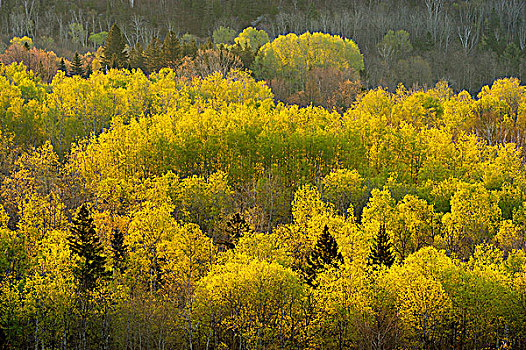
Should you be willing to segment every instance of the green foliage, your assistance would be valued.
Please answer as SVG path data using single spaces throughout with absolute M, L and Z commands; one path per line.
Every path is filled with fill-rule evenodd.
M 143 52 L 145 65 L 148 73 L 151 73 L 159 71 L 161 69 L 163 61 L 162 51 L 162 44 L 159 39 L 154 37 Z
M 236 36 L 236 31 L 228 27 L 226 27 L 220 26 L 220 27 L 215 30 L 214 30 L 212 35 L 213 41 L 216 45 L 225 44 L 232 44 L 235 36 Z
M 235 44 L 236 44 L 243 48 L 249 48 L 252 52 L 256 53 L 262 46 L 270 42 L 269 36 L 265 31 L 256 29 L 252 27 L 247 27 L 240 33 L 234 39 Z
M 146 66 L 144 54 L 144 50 L 140 44 L 136 44 L 133 48 L 131 48 L 129 55 L 129 64 L 131 69 L 140 69 L 144 72 L 146 72 Z
M 97 47 L 103 46 L 106 41 L 108 37 L 109 33 L 105 31 L 101 31 L 103 32 L 94 33 L 90 34 L 88 38 L 89 42 L 90 41 Z
M 80 289 L 84 291 L 90 291 L 95 289 L 101 278 L 107 276 L 106 267 L 106 260 L 103 254 L 103 248 L 89 212 L 86 205 L 82 205 L 78 211 L 76 216 L 72 221 L 71 234 L 68 238 L 69 245 L 72 253 L 78 258 L 74 269 L 74 273 L 79 285 Z
M 403 30 L 395 31 L 389 30 L 382 40 L 378 45 L 378 49 L 380 54 L 384 59 L 388 60 L 392 58 L 400 58 L 410 54 L 413 48 L 407 31 Z
M 69 33 L 71 37 L 73 42 L 77 44 L 84 44 L 86 40 L 87 34 L 88 34 L 81 23 L 70 23 L 68 26 L 69 29 Z
M 161 66 L 174 68 L 177 66 L 178 62 L 182 57 L 182 48 L 180 44 L 179 40 L 173 32 L 169 32 L 165 38 L 162 47 L 162 58 L 163 62 Z M 148 55 L 151 55 L 150 50 L 153 48 L 147 49 Z
M 342 265 L 344 261 L 341 252 L 338 251 L 338 245 L 335 239 L 331 234 L 327 225 L 325 225 L 322 233 L 318 238 L 314 247 L 307 258 L 304 269 L 305 270 L 306 280 L 309 285 L 315 285 L 316 276 L 324 270 L 330 268 L 337 268 Z
M 84 76 L 84 70 L 82 62 L 78 53 L 79 52 L 75 52 L 75 55 L 73 60 L 71 64 L 71 68 L 70 73 L 72 76 L 76 75 L 80 76 Z M 65 73 L 67 73 L 66 70 Z
M 83 348 L 83 344 L 113 348 L 207 348 L 346 348 L 375 346 L 379 348 L 490 348 L 498 342 L 513 348 L 524 341 L 525 312 L 525 174 L 523 145 L 525 89 L 517 79 L 500 79 L 473 98 L 466 92 L 455 94 L 444 82 L 431 89 L 412 91 L 400 86 L 395 93 L 379 88 L 365 92 L 345 112 L 316 107 L 302 107 L 275 102 L 270 87 L 241 70 L 210 72 L 220 50 L 208 49 L 182 60 L 184 67 L 162 69 L 147 76 L 139 70 L 97 71 L 87 78 L 69 77 L 60 71 L 48 85 L 20 64 L 0 65 L 0 205 L 0 263 L 0 323 L 6 338 L 14 348 Z M 205 77 L 184 74 L 199 69 L 209 69 Z M 94 208 L 91 216 L 82 203 Z
M 68 75 L 68 72 L 64 59 L 61 59 L 58 70 L 59 70 L 65 73 L 65 75 Z
M 358 47 L 352 40 L 328 34 L 316 33 L 311 34 L 307 32 L 299 36 L 291 33 L 284 36 L 279 36 L 271 42 L 263 45 L 257 55 L 255 63 L 255 72 L 258 77 L 270 81 L 276 79 L 283 80 L 291 84 L 292 91 L 304 90 L 308 72 L 316 68 L 327 68 L 332 67 L 338 70 L 358 72 L 364 69 L 363 57 Z
M 126 51 L 126 43 L 121 31 L 115 23 L 110 30 L 108 34 L 104 48 L 103 53 L 102 67 L 106 70 L 113 68 L 120 68 L 127 67 L 128 61 L 128 55 Z
M 394 264 L 395 260 L 392 249 L 392 245 L 386 231 L 385 224 L 382 224 L 379 231 L 374 240 L 368 262 L 370 266 L 377 268 L 381 266 L 390 267 Z
M 114 269 L 115 269 L 123 273 L 126 267 L 127 253 L 127 246 L 125 243 L 125 239 L 123 230 L 115 227 L 111 240 L 111 248 L 113 255 L 112 257 Z

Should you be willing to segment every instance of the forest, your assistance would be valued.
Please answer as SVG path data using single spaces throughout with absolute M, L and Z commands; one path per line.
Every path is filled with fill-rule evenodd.
M 389 1 L 352 2 L 266 1 L 169 1 L 73 1 L 67 6 L 62 1 L 0 0 L 0 30 L 6 46 L 0 55 L 0 349 L 193 349 L 197 350 L 256 349 L 526 349 L 526 87 L 522 82 L 524 48 L 520 49 L 526 6 L 520 1 L 491 2 L 407 1 L 396 12 Z M 401 16 L 403 9 L 413 9 L 415 24 L 430 5 L 441 29 L 446 20 L 458 23 L 453 11 L 469 6 L 493 14 L 479 19 L 480 36 L 458 64 L 451 60 L 457 39 L 439 44 L 446 32 L 430 32 L 432 45 L 423 50 L 412 28 L 383 27 L 354 36 L 335 30 L 337 16 L 371 14 Z M 430 67 L 429 81 L 410 71 L 405 82 L 396 65 L 417 69 L 419 59 Z M 79 43 L 71 38 L 71 19 L 94 35 Z M 428 59 L 439 52 L 455 72 L 450 80 L 442 77 L 441 58 Z M 506 65 L 508 46 L 517 47 L 516 68 Z M 500 49 L 485 46 L 491 33 L 499 33 Z M 132 33 L 129 18 L 141 19 L 145 30 Z M 14 31 L 16 19 L 29 18 L 20 31 Z M 380 31 L 379 42 L 359 41 Z M 485 56 L 493 70 L 476 67 Z M 218 21 L 196 21 L 203 12 Z M 327 13 L 326 31 L 316 29 Z M 289 18 L 287 26 L 279 28 L 280 18 Z M 361 25 L 376 26 L 365 17 Z M 235 17 L 241 7 L 246 15 Z M 152 15 L 160 9 L 157 23 Z
M 409 88 L 415 85 L 431 87 L 439 80 L 447 80 L 456 93 L 465 90 L 473 94 L 479 93 L 481 87 L 505 76 L 513 76 L 526 81 L 526 3 L 522 0 L 314 0 L 117 0 L 0 0 L 0 52 L 7 48 L 12 37 L 30 36 L 38 49 L 54 51 L 58 55 L 72 60 L 76 51 L 82 54 L 95 50 L 103 44 L 105 37 L 114 23 L 118 24 L 129 47 L 140 45 L 144 48 L 166 37 L 172 31 L 179 37 L 204 43 L 208 39 L 213 39 L 216 31 L 225 28 L 237 34 L 250 25 L 264 31 L 273 39 L 287 33 L 321 32 L 334 34 L 353 39 L 364 54 L 367 67 L 361 79 L 365 87 L 372 88 L 381 85 L 394 91 L 400 82 Z M 230 41 L 231 37 L 223 36 L 222 40 Z
M 288 105 L 275 101 L 269 86 L 240 70 L 187 79 L 166 68 L 146 76 L 143 72 L 111 69 L 106 73 L 96 71 L 88 79 L 59 72 L 48 85 L 21 64 L 0 66 L 1 169 L 0 292 L 1 337 L 4 348 L 85 349 L 105 348 L 266 349 L 511 348 L 524 349 L 526 322 L 525 190 L 526 186 L 523 148 L 526 118 L 526 90 L 516 78 L 499 79 L 472 98 L 468 92 L 454 93 L 444 82 L 429 90 L 408 90 L 400 86 L 395 93 L 379 88 L 362 93 L 352 107 L 342 113 L 321 107 Z

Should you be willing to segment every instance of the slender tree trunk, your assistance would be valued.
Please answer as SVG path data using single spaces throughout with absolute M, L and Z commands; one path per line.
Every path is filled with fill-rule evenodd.
M 39 328 L 38 315 L 35 319 L 35 330 L 34 339 L 35 345 L 34 343 L 35 350 L 38 350 L 38 346 L 39 342 L 38 337 Z

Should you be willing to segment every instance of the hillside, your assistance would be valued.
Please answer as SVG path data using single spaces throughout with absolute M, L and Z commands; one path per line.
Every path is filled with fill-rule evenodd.
M 520 0 L 494 0 L 472 1 L 431 0 L 311 1 L 196 0 L 175 1 L 171 0 L 126 0 L 96 1 L 26 0 L 22 1 L 2 0 L 0 4 L 0 39 L 5 49 L 13 37 L 30 36 L 38 48 L 54 51 L 58 55 L 72 59 L 76 50 L 82 53 L 95 50 L 105 42 L 99 34 L 108 32 L 113 24 L 117 23 L 123 31 L 127 44 L 131 48 L 138 44 L 145 48 L 156 38 L 162 41 L 171 30 L 181 38 L 185 33 L 196 35 L 201 42 L 213 37 L 213 32 L 221 27 L 228 27 L 238 33 L 250 25 L 266 31 L 272 39 L 286 33 L 320 32 L 341 35 L 356 42 L 364 54 L 366 69 L 362 79 L 366 87 L 371 88 L 381 85 L 394 90 L 400 82 L 409 87 L 415 85 L 432 87 L 440 80 L 448 81 L 455 91 L 466 90 L 474 94 L 497 78 L 513 76 L 525 81 L 526 43 L 526 4 Z
M 519 350 L 524 343 L 526 274 L 524 201 L 526 188 L 523 150 L 526 115 L 526 91 L 517 79 L 498 79 L 474 98 L 466 92 L 455 94 L 444 82 L 429 90 L 399 89 L 393 93 L 380 88 L 364 92 L 344 114 L 318 107 L 301 107 L 275 102 L 268 86 L 239 71 L 188 80 L 167 69 L 146 76 L 141 71 L 113 70 L 93 73 L 89 78 L 67 77 L 60 71 L 48 85 L 27 71 L 23 65 L 0 66 L 1 183 L 0 258 L 0 338 L 3 348 L 185 348 L 200 349 L 415 348 L 490 347 L 498 344 Z

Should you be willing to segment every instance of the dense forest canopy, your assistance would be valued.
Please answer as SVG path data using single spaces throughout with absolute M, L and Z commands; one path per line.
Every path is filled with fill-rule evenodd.
M 483 347 L 501 345 L 521 349 L 525 341 L 526 309 L 525 203 L 526 181 L 523 150 L 526 116 L 526 90 L 516 78 L 499 79 L 473 97 L 466 92 L 455 94 L 444 82 L 429 90 L 408 90 L 400 86 L 395 93 L 379 88 L 362 93 L 352 107 L 342 113 L 320 107 L 302 107 L 275 102 L 270 87 L 240 70 L 189 79 L 166 67 L 147 76 L 140 71 L 114 70 L 92 73 L 87 79 L 58 72 L 48 84 L 19 64 L 0 66 L 1 136 L 1 276 L 0 320 L 2 345 L 8 348 L 155 348 L 159 346 L 204 349 L 240 348 L 418 348 Z
M 0 113 L 0 349 L 483 349 L 526 349 L 526 88 L 524 82 L 526 4 L 519 0 L 452 1 L 442 0 L 406 1 L 206 1 L 136 0 L 90 1 L 0 0 Z
M 254 26 L 267 32 L 271 38 L 290 33 L 301 34 L 307 31 L 337 34 L 355 41 L 364 54 L 366 66 L 365 74 L 362 79 L 366 87 L 387 86 L 394 90 L 400 81 L 409 87 L 415 84 L 432 86 L 439 80 L 447 80 L 455 91 L 467 90 L 473 94 L 496 79 L 506 76 L 514 76 L 524 81 L 526 69 L 526 6 L 523 0 L 486 0 L 480 1 L 464 0 L 397 0 L 345 1 L 339 0 L 323 1 L 301 0 L 297 1 L 211 0 L 113 0 L 109 1 L 1 0 L 0 8 L 0 52 L 9 45 L 10 38 L 27 36 L 33 39 L 37 48 L 54 51 L 58 55 L 72 59 L 76 50 L 82 53 L 95 50 L 104 43 L 105 37 L 114 23 L 118 24 L 130 49 L 139 44 L 145 49 L 155 38 L 163 40 L 171 30 L 180 37 L 192 35 L 203 42 L 221 27 L 240 33 L 245 27 Z

